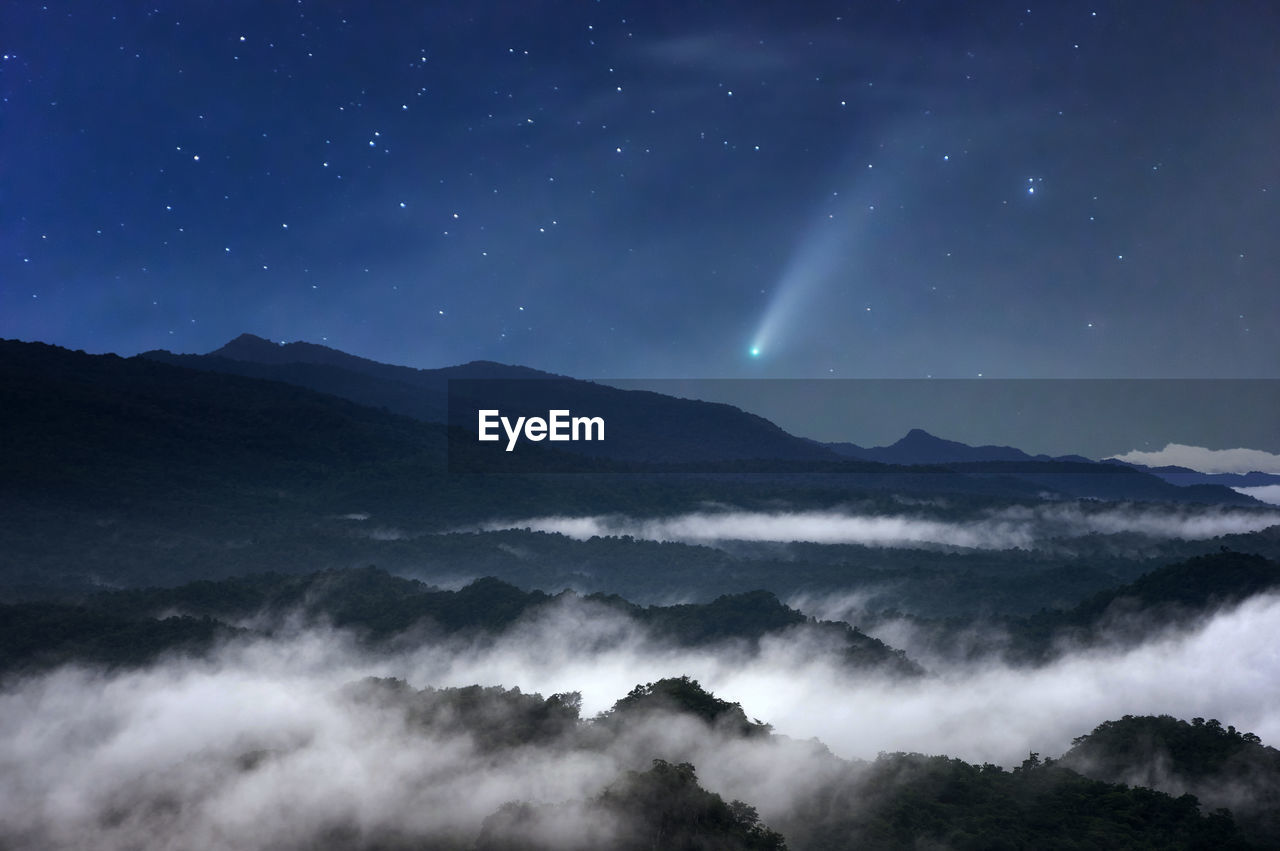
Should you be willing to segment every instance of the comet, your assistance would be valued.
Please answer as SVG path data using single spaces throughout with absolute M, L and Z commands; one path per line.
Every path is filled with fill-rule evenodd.
M 847 230 L 834 221 L 824 219 L 803 241 L 788 264 L 774 289 L 774 294 L 761 320 L 748 350 L 751 358 L 759 358 L 764 351 L 776 351 L 789 336 L 804 308 L 824 283 L 829 282 L 844 265 L 849 248 L 850 236 Z

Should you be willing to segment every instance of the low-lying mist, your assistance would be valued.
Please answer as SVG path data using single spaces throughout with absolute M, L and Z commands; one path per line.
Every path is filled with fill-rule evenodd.
M 1253 498 L 1271 505 L 1280 505 L 1280 485 L 1261 485 L 1263 486 L 1243 487 L 1236 487 L 1232 489 L 1237 492 Z
M 815 511 L 759 511 L 723 510 L 689 513 L 668 517 L 641 518 L 618 515 L 546 516 L 485 524 L 484 530 L 517 529 L 558 533 L 583 541 L 592 537 L 624 536 L 653 541 L 711 544 L 724 541 L 797 542 L 893 547 L 931 545 L 1000 550 L 1031 547 L 1048 540 L 1103 534 L 1136 533 L 1158 539 L 1202 540 L 1223 535 L 1255 532 L 1280 524 L 1280 512 L 1263 509 L 1244 510 L 1202 506 L 1108 504 L 1103 507 L 1053 503 L 1033 506 L 1015 506 L 983 511 L 959 520 L 929 513 L 870 514 L 851 509 Z
M 327 830 L 357 830 L 361 838 L 407 835 L 474 838 L 484 819 L 509 800 L 558 803 L 594 796 L 622 770 L 645 768 L 654 757 L 692 762 L 707 789 L 754 804 L 766 822 L 784 819 L 798 796 L 820 781 L 832 757 L 811 742 L 732 737 L 688 719 L 662 719 L 633 728 L 592 750 L 549 742 L 491 753 L 467 735 L 431 725 L 411 729 L 398 714 L 354 702 L 347 685 L 368 676 L 399 677 L 413 686 L 503 685 L 546 695 L 580 691 L 584 719 L 607 709 L 637 684 L 687 674 L 788 738 L 820 738 L 838 757 L 864 759 L 881 752 L 918 751 L 1013 766 L 1033 751 L 1055 756 L 1103 720 L 1148 713 L 1220 718 L 1274 743 L 1280 736 L 1280 597 L 1267 594 L 1217 614 L 1192 630 L 1128 649 L 1070 653 L 1039 669 L 1016 668 L 988 658 L 906 679 L 848 667 L 810 634 L 798 631 L 764 639 L 759 647 L 671 648 L 603 607 L 569 597 L 494 638 L 421 642 L 407 635 L 396 651 L 371 654 L 343 632 L 308 627 L 271 639 L 235 640 L 205 659 L 171 658 L 143 669 L 114 673 L 70 666 L 8 682 L 0 694 L 0 820 L 8 840 L 23 848 L 300 848 Z

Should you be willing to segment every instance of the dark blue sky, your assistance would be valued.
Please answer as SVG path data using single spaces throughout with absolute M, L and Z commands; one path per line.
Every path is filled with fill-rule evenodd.
M 1280 377 L 1280 49 L 1280 7 L 1264 2 L 839 3 L 475 2 L 7 2 L 0 8 L 0 336 L 127 354 L 153 348 L 207 352 L 240 333 L 318 342 L 380 360 L 426 367 L 485 358 L 583 376 Z

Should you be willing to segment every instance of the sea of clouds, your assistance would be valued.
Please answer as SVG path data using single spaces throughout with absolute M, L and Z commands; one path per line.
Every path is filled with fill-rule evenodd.
M 916 751 L 1013 766 L 1033 751 L 1056 756 L 1100 722 L 1133 713 L 1217 718 L 1276 743 L 1280 733 L 1280 596 L 1261 596 L 1217 614 L 1189 632 L 1166 634 L 1136 648 L 1074 652 L 1040 668 L 1013 667 L 992 657 L 939 668 L 924 677 L 903 679 L 846 668 L 833 653 L 797 632 L 768 638 L 758 647 L 673 648 L 605 608 L 567 597 L 494 640 L 407 643 L 397 652 L 371 654 L 342 632 L 308 627 L 275 637 L 235 640 L 206 659 L 170 658 L 146 668 L 114 673 L 74 666 L 6 682 L 0 693 L 0 824 L 6 839 L 20 848 L 299 848 L 336 825 L 358 825 L 362 835 L 475 836 L 485 818 L 507 801 L 564 802 L 592 797 L 624 770 L 644 768 L 653 756 L 694 762 L 706 788 L 756 805 L 765 821 L 784 819 L 797 798 L 825 776 L 831 757 L 811 736 L 842 758 L 870 759 L 880 752 Z M 494 756 L 457 733 L 409 728 L 396 714 L 353 703 L 344 685 L 369 675 L 402 677 L 413 686 L 500 685 L 541 693 L 581 692 L 584 718 L 605 710 L 637 684 L 686 674 L 797 742 L 731 739 L 689 720 L 667 720 L 637 729 L 596 750 L 534 745 Z

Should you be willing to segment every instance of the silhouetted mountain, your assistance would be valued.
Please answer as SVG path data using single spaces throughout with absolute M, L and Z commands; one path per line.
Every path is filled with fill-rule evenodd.
M 823 445 L 844 456 L 877 463 L 904 465 L 933 465 L 974 476 L 997 476 L 1029 482 L 1047 491 L 1069 497 L 1120 500 L 1217 503 L 1244 505 L 1258 504 L 1256 500 L 1219 485 L 1201 481 L 1172 482 L 1153 475 L 1131 476 L 1127 472 L 1144 472 L 1131 465 L 1101 463 L 1076 455 L 1057 456 L 1031 455 L 1014 447 L 989 445 L 975 447 L 956 441 L 939 438 L 917 427 L 891 446 L 866 448 L 849 443 L 828 443 Z
M 996 482 L 995 489 L 1028 495 L 1045 490 L 1069 497 L 1257 504 L 1255 500 L 1227 489 L 1178 489 L 1156 479 L 1117 475 L 1115 465 L 1098 465 L 1082 456 L 1032 456 L 1012 446 L 970 446 L 914 429 L 892 446 L 867 449 L 846 443 L 822 444 L 790 435 L 767 420 L 728 405 L 676 398 L 647 391 L 629 391 L 521 367 L 485 362 L 428 370 L 383 364 L 306 342 L 278 344 L 250 335 L 242 335 L 207 356 L 150 352 L 143 356 L 195 368 L 284 381 L 428 421 L 448 420 L 456 428 L 450 448 L 450 469 L 461 472 L 588 472 L 610 469 L 571 461 L 576 456 L 615 462 L 667 465 L 685 472 L 740 472 L 745 469 L 724 464 L 752 460 L 773 462 L 751 468 L 763 472 L 856 472 L 833 463 L 842 458 L 877 464 L 946 467 Z M 510 418 L 544 416 L 553 408 L 605 420 L 606 439 L 556 444 L 562 454 L 547 451 L 549 444 L 522 444 L 523 454 L 505 452 L 506 439 L 484 444 L 474 441 L 476 411 L 482 408 L 498 410 Z M 895 478 L 867 484 L 917 490 L 934 486 L 920 479 L 910 486 Z M 881 474 L 893 471 L 865 467 L 862 472 Z M 1003 464 L 995 467 L 958 467 L 964 465 Z M 802 463 L 787 469 L 776 462 Z M 948 490 L 945 474 L 938 487 Z
M 246 333 L 207 355 L 177 355 L 162 351 L 147 352 L 142 357 L 198 369 L 284 381 L 423 420 L 443 422 L 448 414 L 451 424 L 475 433 L 477 408 L 494 408 L 509 416 L 544 416 L 553 408 L 605 419 L 606 440 L 561 444 L 558 448 L 593 457 L 634 462 L 675 464 L 754 459 L 837 461 L 838 455 L 787 433 L 767 420 L 725 404 L 682 399 L 646 391 L 630 391 L 526 368 L 481 361 L 437 369 L 423 370 L 383 364 L 310 343 L 277 344 Z M 511 454 L 500 455 L 498 471 L 510 472 Z M 503 444 L 491 447 L 500 454 Z
M 308 486 L 369 466 L 416 459 L 444 466 L 444 429 L 287 384 L 184 369 L 149 359 L 89 355 L 39 343 L 0 342 L 0 441 L 0 489 L 35 496 L 99 494 L 117 502 L 168 496 L 200 487 L 223 486 L 251 493 Z
M 369 407 L 380 408 L 429 422 L 443 423 L 447 417 L 447 392 L 449 379 L 528 379 L 557 377 L 550 374 L 523 367 L 480 361 L 442 369 L 422 369 L 386 364 L 349 354 L 329 347 L 303 342 L 277 344 L 251 334 L 243 334 L 207 355 L 180 355 L 161 350 L 145 352 L 140 357 L 195 369 L 279 381 L 334 395 Z
M 986 476 L 1009 477 L 1037 485 L 1045 491 L 1069 497 L 1124 501 L 1191 503 L 1215 503 L 1229 505 L 1258 505 L 1258 500 L 1220 485 L 1206 484 L 1176 485 L 1138 470 L 1088 461 L 1082 462 L 1029 460 L 948 463 L 945 468 L 973 477 Z
M 1090 459 L 1075 455 L 1051 457 L 1043 454 L 1034 456 L 1014 447 L 993 445 L 973 446 L 935 436 L 922 429 L 914 428 L 891 446 L 865 448 L 852 443 L 838 442 L 822 444 L 843 456 L 882 463 L 906 465 L 930 465 L 975 462 L 999 462 L 1058 461 L 1078 463 L 1090 463 Z
M 914 465 L 975 461 L 1019 461 L 1032 460 L 1032 456 L 1013 447 L 997 446 L 974 447 L 958 442 L 937 437 L 916 427 L 890 446 L 865 448 L 851 443 L 832 443 L 824 444 L 843 455 L 883 463 Z
M 245 332 L 209 354 L 209 356 L 268 364 L 309 363 L 359 369 L 364 368 L 375 368 L 380 365 L 374 361 L 350 355 L 333 348 L 300 341 L 289 343 L 276 343 Z
M 205 356 L 175 355 L 162 351 L 144 353 L 143 357 L 154 355 L 193 359 L 218 358 L 268 365 L 302 364 L 334 367 L 368 376 L 401 382 L 427 390 L 442 391 L 448 379 L 527 379 L 563 377 L 530 368 L 487 361 L 475 361 L 457 366 L 438 369 L 422 369 L 388 364 L 349 354 L 333 348 L 301 341 L 277 344 L 252 334 L 243 334 Z

